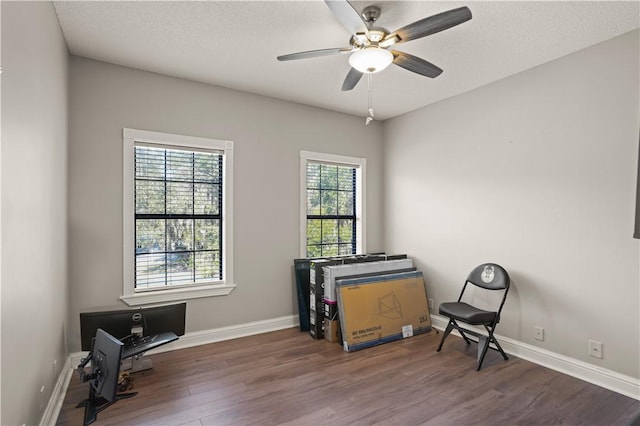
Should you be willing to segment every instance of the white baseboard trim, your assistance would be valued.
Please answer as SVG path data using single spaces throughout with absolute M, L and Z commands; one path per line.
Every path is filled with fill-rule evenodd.
M 65 397 L 73 370 L 71 364 L 71 358 L 68 357 L 61 371 L 46 408 L 40 421 L 40 426 L 51 426 L 55 425 Z
M 577 378 L 640 401 L 640 380 L 614 371 L 598 367 L 579 360 L 562 355 L 496 334 L 496 338 L 506 353 Z M 448 322 L 448 318 L 438 315 L 431 315 L 432 326 L 443 331 Z M 451 333 L 459 336 L 459 332 L 455 330 Z
M 297 315 L 291 315 L 277 318 L 218 328 L 209 330 L 187 333 L 175 341 L 148 352 L 148 354 L 154 354 L 197 346 L 212 343 L 280 330 L 283 329 L 297 327 L 299 324 Z
M 218 328 L 209 330 L 187 333 L 175 341 L 155 349 L 146 353 L 150 355 L 197 346 L 259 334 L 295 327 L 299 325 L 298 315 L 291 315 L 277 318 Z M 81 362 L 81 359 L 87 356 L 88 352 L 78 352 L 70 354 L 70 363 L 73 369 Z

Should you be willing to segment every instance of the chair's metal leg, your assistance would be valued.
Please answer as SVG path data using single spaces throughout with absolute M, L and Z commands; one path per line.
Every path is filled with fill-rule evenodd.
M 493 342 L 496 346 L 497 350 L 500 352 L 503 357 L 504 361 L 509 359 L 508 357 L 497 340 L 493 334 L 494 329 L 495 327 L 490 328 L 486 325 L 484 326 L 488 333 L 489 333 L 490 343 Z
M 472 341 L 466 336 L 462 327 L 457 326 L 457 324 L 456 322 L 455 328 L 457 329 L 461 336 L 465 341 L 467 345 L 471 344 Z
M 443 333 L 440 343 L 437 349 L 437 352 L 440 352 L 443 344 L 448 335 L 450 334 L 454 326 L 452 320 L 450 319 L 448 324 L 446 328 Z
M 504 360 L 508 360 L 509 359 L 507 355 L 502 348 L 498 342 L 492 334 L 491 337 L 491 339 L 496 346 L 498 350 L 502 355 Z
M 479 336 L 478 339 L 478 362 L 477 366 L 476 371 L 480 370 L 487 351 L 489 347 L 490 339 L 491 341 L 490 337 L 486 336 Z

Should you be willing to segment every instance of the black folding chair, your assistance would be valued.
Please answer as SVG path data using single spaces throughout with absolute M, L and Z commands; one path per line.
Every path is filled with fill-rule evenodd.
M 449 318 L 448 324 L 444 332 L 437 350 L 439 353 L 445 340 L 454 328 L 458 331 L 467 344 L 472 343 L 467 334 L 477 337 L 478 349 L 476 371 L 480 370 L 488 348 L 499 351 L 505 360 L 509 359 L 494 336 L 494 331 L 500 320 L 500 314 L 506 299 L 510 284 L 510 277 L 503 267 L 493 263 L 485 263 L 474 268 L 468 276 L 463 287 L 457 302 L 442 303 L 439 308 L 439 313 Z M 488 290 L 504 290 L 503 296 L 497 311 L 489 311 L 478 308 L 462 301 L 463 296 L 469 284 Z M 487 335 L 459 326 L 458 321 L 471 325 L 482 325 L 488 334 Z M 495 348 L 489 345 L 495 344 Z

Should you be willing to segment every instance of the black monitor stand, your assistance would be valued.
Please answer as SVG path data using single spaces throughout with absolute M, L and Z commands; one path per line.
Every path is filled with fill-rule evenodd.
M 97 395 L 93 386 L 90 383 L 89 388 L 89 397 L 77 404 L 76 408 L 84 407 L 84 413 L 83 426 L 86 426 L 91 424 L 97 420 L 97 414 L 112 405 L 119 400 L 131 398 L 137 395 L 137 392 L 123 393 L 116 394 L 115 400 L 110 401 L 103 397 Z M 87 374 L 84 369 L 88 363 L 92 358 L 91 354 L 83 359 L 81 363 L 77 368 L 81 381 L 84 383 L 96 378 L 94 374 Z
M 119 369 L 126 370 L 126 362 L 131 358 L 130 372 L 141 371 L 152 367 L 151 360 L 143 357 L 144 352 L 171 342 L 179 338 L 174 332 L 165 332 L 143 337 L 135 335 L 128 336 L 121 341 L 120 345 L 124 344 L 121 354 L 120 359 L 125 365 Z M 109 407 L 119 400 L 131 398 L 137 395 L 137 392 L 123 393 L 117 393 L 112 401 L 98 395 L 91 382 L 89 385 L 89 397 L 77 404 L 76 408 L 84 407 L 84 416 L 83 425 L 86 426 L 96 421 L 98 413 Z M 98 378 L 98 374 L 93 372 L 88 374 L 84 369 L 93 358 L 93 349 L 86 358 L 84 358 L 77 368 L 78 373 L 82 382 L 88 382 Z
M 128 336 L 121 341 L 125 344 L 122 357 L 123 363 L 121 369 L 133 373 L 153 368 L 153 364 L 151 359 L 144 357 L 143 354 L 148 351 L 171 342 L 177 340 L 178 336 L 172 332 L 165 332 L 139 338 L 135 335 Z
M 96 421 L 98 412 L 99 413 L 119 400 L 131 398 L 137 395 L 137 392 L 123 393 L 117 394 L 116 398 L 117 399 L 111 402 L 102 397 L 97 396 L 92 386 L 90 386 L 89 397 L 77 404 L 76 408 L 84 407 L 84 415 L 83 426 L 88 425 Z

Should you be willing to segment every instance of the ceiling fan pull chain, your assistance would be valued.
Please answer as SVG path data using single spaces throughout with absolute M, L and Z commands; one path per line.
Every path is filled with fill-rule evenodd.
M 365 125 L 369 125 L 370 123 L 374 118 L 373 105 L 372 106 L 373 101 L 372 96 L 373 96 L 372 91 L 372 81 L 373 75 L 374 74 L 371 73 L 367 74 L 368 94 L 368 115 L 365 121 Z

